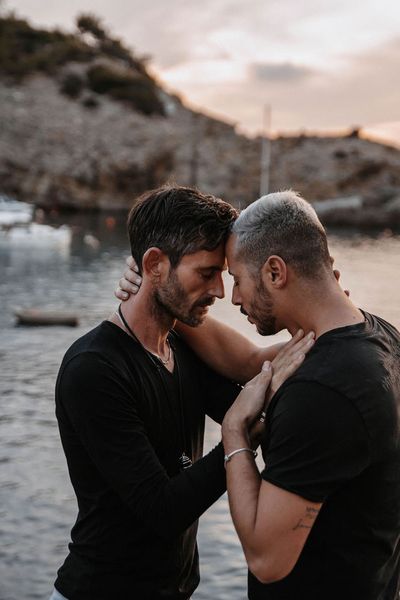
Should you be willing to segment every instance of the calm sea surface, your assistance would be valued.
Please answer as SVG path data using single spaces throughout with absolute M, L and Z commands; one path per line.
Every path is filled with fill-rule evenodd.
M 0 600 L 47 600 L 56 572 L 66 554 L 70 528 L 76 516 L 76 505 L 60 445 L 54 413 L 53 389 L 57 371 L 64 352 L 71 343 L 106 317 L 116 306 L 112 292 L 122 272 L 124 259 L 128 253 L 123 224 L 103 215 L 96 217 L 70 217 L 67 223 L 73 235 L 70 247 L 55 247 L 43 240 L 16 244 L 0 241 L 0 574 Z M 331 251 L 342 274 L 342 284 L 351 290 L 353 300 L 360 306 L 385 318 L 400 328 L 400 236 L 387 232 L 368 235 L 357 232 L 330 232 Z M 202 581 L 192 600 L 244 600 L 246 596 L 246 570 L 241 550 L 229 518 L 226 497 L 222 497 L 201 520 L 199 539 Z M 80 317 L 79 328 L 33 328 L 15 327 L 14 311 L 18 306 L 75 311 Z M 227 277 L 227 299 L 216 304 L 214 314 L 232 324 L 261 345 L 269 341 L 259 337 L 236 308 L 229 304 L 230 283 Z M 219 439 L 218 427 L 209 422 L 206 443 L 209 448 Z

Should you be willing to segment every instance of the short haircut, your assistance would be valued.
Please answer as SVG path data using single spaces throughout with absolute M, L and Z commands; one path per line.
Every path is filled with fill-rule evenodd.
M 204 194 L 193 188 L 176 186 L 164 186 L 157 189 L 146 192 L 138 199 L 129 213 L 128 222 L 128 233 L 132 254 L 142 274 L 142 261 L 144 253 L 151 247 L 157 247 L 168 256 L 173 268 L 177 266 L 184 255 L 191 254 L 201 250 L 213 250 L 226 240 L 232 225 L 238 213 L 231 205 L 211 195 Z
M 240 259 L 244 260 L 250 269 L 258 272 L 267 259 L 273 255 L 278 255 L 300 275 L 310 279 L 319 279 L 327 270 L 332 268 L 328 247 L 326 233 L 314 210 L 310 204 L 293 191 L 289 190 L 265 195 L 247 207 L 240 215 L 234 224 L 232 230 L 237 236 L 237 246 Z

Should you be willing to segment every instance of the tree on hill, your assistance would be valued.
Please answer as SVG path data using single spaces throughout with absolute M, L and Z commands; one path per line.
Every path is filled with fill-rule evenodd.
M 76 22 L 77 27 L 80 32 L 84 34 L 87 33 L 91 34 L 98 40 L 104 40 L 107 36 L 106 32 L 104 28 L 101 23 L 100 19 L 94 15 L 90 13 L 83 13 L 77 17 Z
M 94 94 L 104 94 L 117 101 L 121 102 L 135 110 L 148 115 L 155 114 L 164 115 L 164 107 L 159 95 L 159 87 L 147 69 L 145 57 L 138 57 L 117 38 L 111 36 L 98 17 L 88 13 L 79 15 L 76 21 L 78 32 L 74 34 L 65 33 L 58 30 L 49 30 L 32 27 L 28 22 L 13 15 L 0 16 L 0 75 L 18 81 L 31 74 L 41 72 L 61 80 L 60 91 L 76 101 L 86 87 Z M 67 66 L 70 62 L 87 64 L 83 74 L 69 73 Z M 94 107 L 99 103 L 92 97 L 90 106 Z M 107 61 L 100 62 L 105 58 L 112 60 Z

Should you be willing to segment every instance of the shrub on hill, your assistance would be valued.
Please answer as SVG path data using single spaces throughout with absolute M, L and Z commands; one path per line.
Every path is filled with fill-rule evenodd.
M 60 91 L 73 99 L 77 98 L 87 85 L 92 92 L 107 95 L 115 100 L 122 101 L 133 109 L 148 115 L 156 113 L 164 116 L 164 107 L 158 95 L 157 84 L 147 71 L 146 65 L 147 57 L 137 58 L 119 39 L 111 37 L 96 16 L 89 14 L 83 14 L 77 17 L 78 34 L 67 34 L 57 30 L 50 31 L 33 27 L 25 20 L 17 18 L 12 15 L 0 16 L 0 74 L 18 80 L 36 72 L 41 72 L 53 76 L 58 75 L 60 67 L 71 62 L 90 63 L 97 59 L 105 58 L 115 62 L 115 67 L 107 65 L 93 64 L 87 69 L 87 78 L 71 73 L 64 74 L 60 84 Z M 90 106 L 96 104 L 91 98 Z
M 149 115 L 155 113 L 164 115 L 163 105 L 157 95 L 153 81 L 149 78 L 140 74 L 126 70 L 122 71 L 105 65 L 96 65 L 88 69 L 87 73 L 88 79 L 88 84 L 91 90 L 100 94 L 106 94 L 115 99 L 124 101 L 140 112 Z
M 10 16 L 0 18 L 0 73 L 20 79 L 33 72 L 38 71 L 54 74 L 57 67 L 71 61 L 87 62 L 94 57 L 94 49 L 85 43 L 76 36 L 63 33 L 57 30 L 51 31 L 33 28 L 27 21 Z

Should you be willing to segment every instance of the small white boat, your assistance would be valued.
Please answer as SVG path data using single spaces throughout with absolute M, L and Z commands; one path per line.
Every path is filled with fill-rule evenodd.
M 21 225 L 6 229 L 0 230 L 0 245 L 3 246 L 21 249 L 46 248 L 50 248 L 62 250 L 68 249 L 70 245 L 72 236 L 70 227 L 64 225 L 58 228 L 54 228 L 48 225 L 35 223 L 33 222 L 25 226 Z
M 34 206 L 30 204 L 14 200 L 5 196 L 0 195 L 0 227 L 9 227 L 18 224 L 22 224 L 31 223 L 33 216 Z

